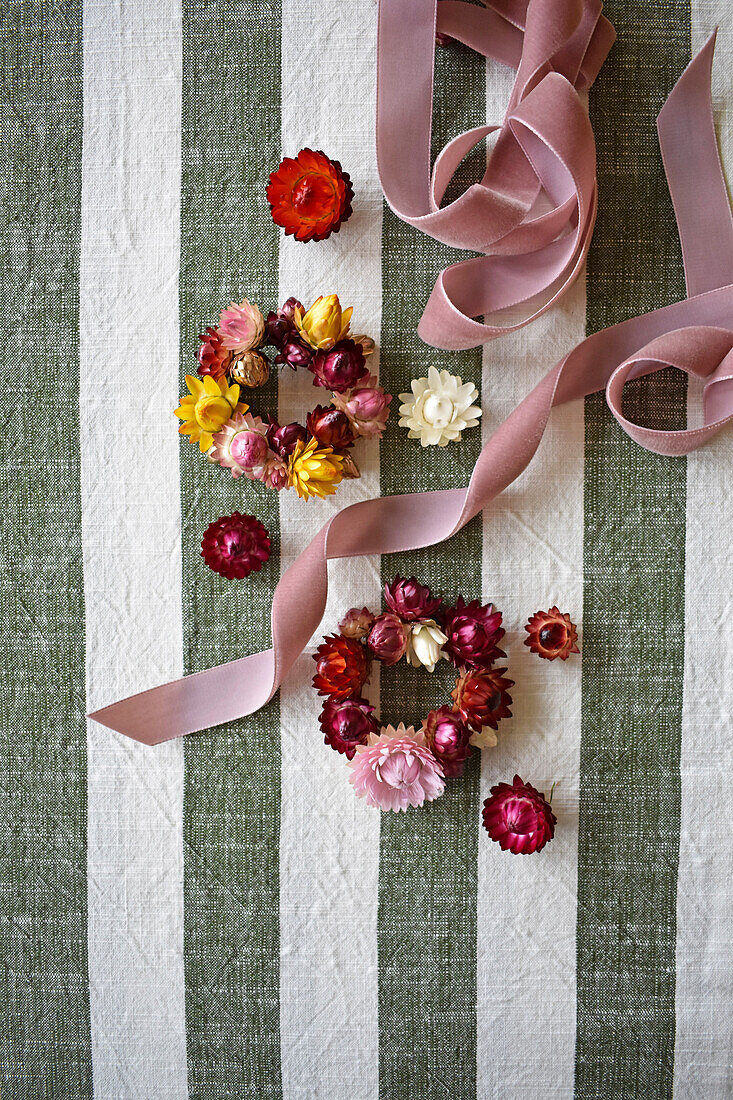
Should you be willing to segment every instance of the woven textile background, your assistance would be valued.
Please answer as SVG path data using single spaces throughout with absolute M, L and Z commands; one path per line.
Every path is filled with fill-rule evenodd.
M 353 797 L 342 758 L 323 747 L 308 652 L 270 706 L 249 719 L 150 750 L 84 719 L 86 712 L 126 694 L 267 646 L 271 597 L 279 576 L 334 509 L 384 492 L 465 485 L 484 440 L 548 369 L 586 333 L 685 296 L 681 256 L 654 130 L 656 112 L 692 54 L 720 21 L 713 96 L 724 164 L 731 166 L 733 7 L 728 0 L 607 0 L 619 38 L 588 99 L 598 147 L 600 213 L 585 278 L 541 321 L 482 350 L 446 354 L 424 346 L 414 333 L 421 308 L 450 251 L 399 223 L 382 202 L 373 155 L 377 0 L 5 0 L 2 9 L 0 306 L 3 318 L 2 492 L 0 926 L 2 965 L 0 1096 L 5 1100 L 561 1100 L 721 1100 L 733 1096 L 733 857 L 731 853 L 733 538 L 730 431 L 686 460 L 650 456 L 621 433 L 600 396 L 555 411 L 539 454 L 521 479 L 448 545 L 388 558 L 335 563 L 324 632 L 348 606 L 378 603 L 383 580 L 415 573 L 444 591 L 494 600 L 504 613 L 515 707 L 498 740 L 441 799 L 419 811 L 381 817 Z M 334 501 L 309 503 L 231 479 L 178 438 L 173 410 L 202 330 L 232 298 L 250 297 L 267 310 L 293 293 L 305 302 L 336 290 L 360 329 L 378 339 L 381 381 L 395 394 L 434 363 L 481 387 L 483 424 L 444 451 L 420 450 L 393 421 L 381 443 L 360 444 L 362 479 L 342 484 Z M 354 215 L 335 238 L 305 247 L 286 240 L 271 222 L 263 191 L 269 171 L 306 144 L 339 159 L 355 181 Z M 460 49 L 438 50 L 435 148 L 457 132 L 503 115 L 513 75 Z M 481 803 L 492 784 L 516 773 L 554 795 L 558 835 L 538 857 L 503 854 L 479 828 Z M 274 554 L 260 574 L 231 583 L 208 571 L 197 552 L 204 527 L 235 509 L 256 514 L 270 529 Z M 452 686 L 447 666 L 430 681 L 407 667 L 389 668 L 369 690 L 385 721 L 418 721 Z M 581 658 L 541 663 L 521 644 L 527 616 L 556 602 L 581 624 Z M 698 395 L 671 374 L 630 388 L 632 414 L 670 428 L 698 415 Z M 286 371 L 253 401 L 289 422 L 314 403 L 309 377 Z

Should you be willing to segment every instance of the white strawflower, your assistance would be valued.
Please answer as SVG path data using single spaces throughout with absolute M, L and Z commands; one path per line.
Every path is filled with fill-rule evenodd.
M 405 657 L 416 668 L 422 666 L 432 673 L 438 661 L 444 656 L 443 647 L 447 641 L 447 637 L 439 628 L 434 619 L 412 624 L 408 639 Z
M 458 440 L 463 430 L 477 425 L 482 412 L 479 406 L 472 404 L 478 397 L 478 391 L 472 383 L 463 383 L 460 377 L 451 375 L 447 370 L 438 371 L 435 367 L 429 367 L 428 378 L 418 378 L 411 381 L 411 393 L 400 394 L 400 426 L 409 428 L 409 438 L 419 438 L 422 446 L 436 445 L 444 447 L 451 441 Z

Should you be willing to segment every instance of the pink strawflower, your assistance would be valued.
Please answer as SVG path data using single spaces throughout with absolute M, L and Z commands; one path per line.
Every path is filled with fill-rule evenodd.
M 397 615 L 387 612 L 377 617 L 367 637 L 367 645 L 374 656 L 386 665 L 396 664 L 405 654 L 409 636 L 409 630 Z
M 263 480 L 265 471 L 270 461 L 275 458 L 268 443 L 268 425 L 259 417 L 248 412 L 235 414 L 213 438 L 213 444 L 208 454 L 210 460 L 230 469 L 235 480 L 243 474 L 251 480 Z
M 506 657 L 505 653 L 498 648 L 498 643 L 503 637 L 506 631 L 501 627 L 502 615 L 495 608 L 493 604 L 481 605 L 478 600 L 472 600 L 467 605 L 459 595 L 455 608 L 447 609 L 443 616 L 443 629 L 448 639 L 443 650 L 456 667 L 479 668 L 488 668 L 500 657 Z
M 342 635 L 354 639 L 360 640 L 366 637 L 370 630 L 375 620 L 374 614 L 365 607 L 361 609 L 353 608 L 349 610 L 339 624 L 339 630 Z
M 324 734 L 324 743 L 351 759 L 355 754 L 358 745 L 366 745 L 370 734 L 377 735 L 378 727 L 374 712 L 374 707 L 361 697 L 352 697 L 341 700 L 337 699 L 326 699 L 320 718 L 321 728 Z
M 221 311 L 218 331 L 224 347 L 234 352 L 242 353 L 257 347 L 261 343 L 264 336 L 265 321 L 262 314 L 258 307 L 245 298 L 240 304 L 231 302 L 230 307 Z
M 344 393 L 334 393 L 332 404 L 337 408 L 346 413 L 353 426 L 356 435 L 367 438 L 380 436 L 384 430 L 389 414 L 389 405 L 393 396 L 386 393 L 378 384 L 375 376 L 368 374 L 354 388 Z
M 270 538 L 264 525 L 254 517 L 235 512 L 230 516 L 222 517 L 210 525 L 205 532 L 202 541 L 202 557 L 211 569 L 228 579 L 242 579 L 254 571 L 259 571 L 270 556 Z
M 433 597 L 430 588 L 417 582 L 416 578 L 404 579 L 398 574 L 392 583 L 384 586 L 385 601 L 390 609 L 403 620 L 410 621 L 433 618 L 442 601 L 439 597 Z
M 503 850 L 509 850 L 515 854 L 530 854 L 541 849 L 553 838 L 556 818 L 544 794 L 530 784 L 524 782 L 516 774 L 512 785 L 501 783 L 491 788 L 491 796 L 484 801 L 483 824 L 492 840 L 497 841 Z
M 454 778 L 463 774 L 465 763 L 471 752 L 470 738 L 471 733 L 461 714 L 445 705 L 430 712 L 422 726 L 426 741 L 434 755 L 441 763 L 446 778 Z
M 379 735 L 370 734 L 367 746 L 358 746 L 354 758 L 348 763 L 351 770 L 349 779 L 357 796 L 366 798 L 367 804 L 385 811 L 404 811 L 410 806 L 418 807 L 439 797 L 444 791 L 443 769 L 425 744 L 424 735 L 401 723 L 397 728 L 390 726 L 383 727 Z

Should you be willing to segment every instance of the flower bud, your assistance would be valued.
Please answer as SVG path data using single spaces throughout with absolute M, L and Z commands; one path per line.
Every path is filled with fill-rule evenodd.
M 367 645 L 377 659 L 388 665 L 394 664 L 402 658 L 406 651 L 408 636 L 408 629 L 395 614 L 384 613 L 375 620 L 367 639 Z

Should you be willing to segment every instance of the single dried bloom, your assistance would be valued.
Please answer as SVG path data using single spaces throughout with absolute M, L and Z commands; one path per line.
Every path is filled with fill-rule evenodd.
M 365 638 L 372 626 L 375 620 L 374 614 L 365 607 L 361 609 L 353 608 L 349 610 L 339 624 L 339 630 L 344 636 L 359 640 Z
M 344 393 L 352 389 L 368 373 L 363 352 L 360 345 L 349 339 L 342 339 L 329 350 L 322 350 L 315 353 L 308 367 L 314 376 L 314 385 L 328 389 L 335 393 Z
M 311 439 L 306 445 L 299 440 L 289 460 L 289 487 L 295 488 L 300 498 L 306 500 L 315 497 L 323 498 L 334 493 L 343 476 L 342 469 L 343 458 L 328 448 L 320 448 L 317 439 Z
M 456 667 L 479 668 L 489 668 L 495 660 L 506 655 L 497 645 L 506 633 L 501 626 L 502 616 L 495 608 L 493 604 L 481 605 L 478 600 L 473 600 L 466 604 L 462 597 L 458 597 L 455 608 L 445 610 L 443 617 L 443 628 L 446 635 L 445 653 Z
M 430 712 L 423 725 L 423 730 L 427 743 L 434 755 L 441 765 L 446 778 L 454 778 L 463 774 L 465 763 L 471 752 L 469 729 L 459 713 L 445 705 Z
M 560 612 L 556 605 L 547 612 L 539 611 L 531 617 L 525 628 L 529 636 L 523 643 L 540 657 L 551 661 L 558 657 L 564 661 L 573 653 L 579 653 L 577 631 L 568 614 Z
M 333 294 L 326 296 L 320 296 L 304 315 L 302 308 L 295 307 L 293 317 L 296 328 L 303 342 L 315 350 L 330 350 L 338 342 L 345 339 L 348 333 L 353 307 L 342 311 L 338 295 Z
M 267 196 L 274 222 L 299 241 L 324 240 L 333 232 L 337 232 L 352 213 L 353 190 L 349 175 L 342 168 L 338 161 L 329 159 L 323 152 L 305 148 L 300 151 L 296 158 L 284 158 L 277 170 L 270 175 Z
M 314 350 L 304 343 L 297 334 L 290 334 L 285 339 L 281 349 L 275 359 L 275 364 L 288 364 L 293 370 L 310 367 L 314 354 Z
M 474 732 L 479 734 L 486 726 L 496 730 L 500 719 L 511 716 L 510 708 L 512 701 L 508 690 L 515 683 L 502 675 L 507 672 L 507 668 L 468 670 L 458 677 L 452 696 L 456 707 Z
M 214 435 L 221 430 L 234 414 L 238 412 L 245 413 L 249 406 L 239 402 L 240 385 L 229 385 L 225 377 L 217 381 L 210 375 L 200 378 L 187 374 L 186 381 L 189 393 L 180 399 L 180 404 L 175 413 L 183 422 L 179 427 L 179 433 L 188 436 L 191 443 L 198 443 L 202 453 L 206 453 L 212 445 Z
M 358 641 L 338 635 L 325 636 L 313 657 L 316 664 L 316 673 L 313 679 L 313 685 L 320 695 L 324 695 L 339 699 L 360 695 L 361 690 L 368 677 L 369 667 L 369 659 L 366 650 Z
M 228 579 L 241 579 L 247 577 L 252 571 L 259 571 L 270 556 L 270 539 L 267 531 L 263 524 L 253 516 L 239 514 L 235 512 L 230 516 L 222 517 L 208 527 L 201 542 L 202 556 L 209 568 Z
M 411 380 L 411 393 L 400 394 L 400 426 L 409 428 L 408 438 L 420 439 L 421 446 L 437 445 L 443 447 L 452 441 L 458 440 L 465 428 L 476 427 L 482 412 L 479 406 L 472 404 L 479 396 L 474 384 L 462 382 L 461 378 L 450 374 L 447 370 L 440 371 L 430 366 L 427 377 Z
M 294 311 L 296 307 L 302 311 L 303 307 L 299 300 L 294 297 L 289 297 L 279 309 L 268 314 L 265 324 L 265 335 L 262 343 L 274 346 L 281 350 L 287 337 L 295 334 Z
M 324 406 L 318 405 L 307 415 L 307 429 L 322 445 L 331 447 L 338 450 L 351 446 L 354 440 L 354 431 L 346 414 L 332 406 Z
M 329 745 L 336 751 L 352 759 L 359 744 L 367 745 L 368 735 L 378 733 L 378 726 L 374 713 L 375 708 L 364 699 L 359 697 L 351 697 L 342 700 L 330 698 L 324 704 L 320 719 L 321 728 L 324 734 L 324 743 Z
M 299 440 L 306 444 L 308 438 L 308 433 L 304 427 L 296 422 L 281 426 L 277 421 L 270 419 L 267 435 L 270 447 L 280 458 L 287 459 L 293 452 Z
M 440 629 L 434 620 L 427 620 L 423 622 L 410 623 L 406 656 L 411 665 L 416 668 L 422 666 L 430 673 L 434 672 L 437 663 L 444 655 L 443 648 L 447 640 L 446 636 Z
M 408 579 L 403 578 L 398 574 L 391 583 L 386 583 L 384 587 L 385 600 L 389 608 L 397 615 L 405 621 L 411 621 L 433 618 L 435 613 L 442 603 L 441 599 L 433 596 L 429 587 L 418 582 L 415 577 Z
M 367 638 L 367 645 L 374 656 L 384 664 L 389 665 L 397 663 L 404 655 L 406 651 L 409 629 L 397 616 L 391 613 L 383 613 L 376 618 Z
M 492 840 L 497 841 L 503 850 L 508 850 L 516 854 L 530 854 L 541 849 L 553 838 L 556 818 L 546 797 L 530 784 L 525 784 L 516 774 L 512 785 L 501 783 L 491 788 L 491 796 L 485 800 L 483 810 L 483 824 Z
M 208 456 L 210 460 L 230 470 L 235 479 L 244 474 L 249 480 L 262 480 L 264 471 L 270 459 L 274 457 L 268 444 L 267 433 L 268 427 L 262 419 L 249 413 L 244 414 L 236 413 L 213 438 L 213 444 Z
M 366 746 L 359 746 L 349 765 L 351 772 L 349 779 L 357 796 L 365 798 L 368 804 L 384 811 L 405 811 L 409 806 L 418 807 L 441 796 L 445 789 L 442 767 L 425 743 L 424 735 L 401 723 L 398 727 L 385 726 L 378 736 L 370 735 Z
M 232 353 L 224 346 L 220 333 L 215 329 L 209 326 L 205 332 L 199 336 L 201 342 L 197 354 L 199 364 L 198 373 L 201 377 L 209 375 L 217 381 L 227 374 Z
M 340 452 L 343 459 L 341 469 L 342 475 L 345 480 L 360 478 L 360 470 L 351 452 L 347 450 Z
M 379 437 L 385 429 L 389 414 L 389 405 L 392 400 L 392 395 L 386 393 L 377 383 L 377 378 L 367 373 L 354 388 L 342 393 L 334 392 L 332 404 L 346 413 L 352 423 L 356 435 L 369 438 Z
M 264 318 L 258 307 L 245 298 L 240 304 L 230 302 L 230 307 L 221 311 L 218 331 L 221 336 L 224 346 L 233 352 L 242 353 L 256 348 L 262 341 L 264 334 Z

